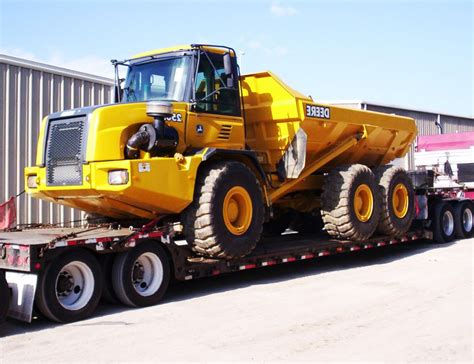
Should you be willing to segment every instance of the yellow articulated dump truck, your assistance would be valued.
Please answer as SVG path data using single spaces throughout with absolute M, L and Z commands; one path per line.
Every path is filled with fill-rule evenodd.
M 288 227 L 303 233 L 321 229 L 334 238 L 363 241 L 375 235 L 400 236 L 409 229 L 414 216 L 414 189 L 404 169 L 388 165 L 394 159 L 405 155 L 416 135 L 415 121 L 409 118 L 324 105 L 294 90 L 270 72 L 241 75 L 234 49 L 222 46 L 194 44 L 145 52 L 121 62 L 113 61 L 117 72 L 114 104 L 67 110 L 49 115 L 43 120 L 38 144 L 36 165 L 25 170 L 27 192 L 35 197 L 83 210 L 91 216 L 99 216 L 115 220 L 140 221 L 165 217 L 161 221 L 179 226 L 185 239 L 195 252 L 205 257 L 231 259 L 246 256 L 255 248 L 262 235 L 280 234 Z M 121 80 L 118 75 L 119 66 L 127 69 L 126 80 Z

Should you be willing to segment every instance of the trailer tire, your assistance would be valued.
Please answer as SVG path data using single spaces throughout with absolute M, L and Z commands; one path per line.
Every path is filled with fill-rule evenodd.
M 429 217 L 431 221 L 431 229 L 433 233 L 433 241 L 437 243 L 447 243 L 452 241 L 455 237 L 455 230 L 454 225 L 455 217 L 453 208 L 451 204 L 447 202 L 441 201 L 437 201 L 430 213 L 432 214 Z
M 37 306 L 43 315 L 51 320 L 59 322 L 72 322 L 82 320 L 92 315 L 96 308 L 100 300 L 103 287 L 103 281 L 101 268 L 95 256 L 85 250 L 79 250 L 65 252 L 49 263 L 39 278 L 36 300 Z
M 369 239 L 373 234 L 377 227 L 380 215 L 380 192 L 374 174 L 367 166 L 359 164 L 343 166 L 334 169 L 325 176 L 321 201 L 322 206 L 321 211 L 325 229 L 328 234 L 336 238 L 361 241 Z
M 457 239 L 461 239 L 470 238 L 474 235 L 474 225 L 473 227 L 474 219 L 474 208 L 472 202 L 468 201 L 457 201 L 454 206 L 454 216 L 455 236 Z
M 131 250 L 120 253 L 115 258 L 112 270 L 112 282 L 114 290 L 118 298 L 123 304 L 133 307 L 143 307 L 155 305 L 162 299 L 168 287 L 170 279 L 170 266 L 167 254 L 157 242 L 149 241 L 140 244 Z
M 264 207 L 262 191 L 259 183 L 254 173 L 245 164 L 234 161 L 226 161 L 212 164 L 206 167 L 200 172 L 196 183 L 194 201 L 184 212 L 183 220 L 185 227 L 184 232 L 188 242 L 198 254 L 213 258 L 231 259 L 245 256 L 254 249 L 262 233 L 264 214 Z
M 406 171 L 403 168 L 394 166 L 384 166 L 376 168 L 375 173 L 380 190 L 382 204 L 381 205 L 381 215 L 377 229 L 379 234 L 392 236 L 401 236 L 409 230 L 415 215 L 414 191 L 412 182 Z
M 0 298 L 1 296 L 0 303 L 0 323 L 4 321 L 6 319 L 9 309 L 11 297 L 10 289 L 6 280 L 3 272 L 0 272 Z
M 99 261 L 101 265 L 102 269 L 103 281 L 103 285 L 102 300 L 107 303 L 112 304 L 119 304 L 120 302 L 114 290 L 112 282 L 112 273 L 113 265 L 116 254 L 105 254 L 100 256 L 99 257 Z

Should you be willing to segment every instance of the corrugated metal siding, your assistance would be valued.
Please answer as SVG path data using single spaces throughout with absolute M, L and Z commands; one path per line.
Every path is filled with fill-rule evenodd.
M 443 133 L 454 133 L 469 132 L 474 131 L 474 119 L 456 117 L 443 115 L 440 115 L 440 121 L 443 129 Z
M 453 116 L 449 116 L 436 113 L 430 113 L 428 112 L 387 107 L 378 105 L 364 104 L 367 110 L 377 111 L 387 113 L 392 113 L 403 116 L 407 116 L 415 119 L 418 130 L 418 135 L 429 135 L 438 134 L 439 130 L 435 123 L 439 119 L 442 127 L 443 133 L 454 133 L 459 132 L 474 131 L 474 119 Z M 414 149 L 412 145 L 407 155 L 408 169 L 415 169 L 414 158 Z
M 54 73 L 54 67 L 45 66 L 43 70 L 36 62 L 31 62 L 32 67 L 28 67 L 28 61 L 18 62 L 14 61 L 10 62 L 8 57 L 1 57 L 0 63 L 0 203 L 24 190 L 23 170 L 26 166 L 34 165 L 36 158 L 36 148 L 39 129 L 43 117 L 53 112 L 71 108 L 107 103 L 111 102 L 111 81 L 103 78 L 91 76 L 84 80 L 82 73 L 66 70 L 58 69 L 58 73 Z M 33 223 L 41 223 L 45 224 L 81 220 L 81 212 L 73 209 L 31 198 L 25 194 L 17 199 L 17 220 L 18 224 Z M 18 64 L 26 64 L 24 68 Z
M 415 119 L 417 126 L 419 135 L 429 135 L 438 133 L 438 129 L 435 124 L 438 118 L 437 114 L 432 114 L 428 113 L 409 110 L 399 109 L 375 105 L 367 104 L 367 110 L 368 110 L 409 117 Z
M 361 103 L 349 102 L 338 102 L 335 106 L 348 108 L 355 109 L 361 109 L 362 107 Z M 318 102 L 317 99 L 316 102 Z

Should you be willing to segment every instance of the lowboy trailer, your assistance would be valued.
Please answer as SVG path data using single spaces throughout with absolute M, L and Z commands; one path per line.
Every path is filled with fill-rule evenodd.
M 410 173 L 415 187 L 416 205 L 416 217 L 409 231 L 399 236 L 378 236 L 362 241 L 333 239 L 323 231 L 309 234 L 292 233 L 262 238 L 254 251 L 245 257 L 232 259 L 216 259 L 199 256 L 192 249 L 178 230 L 171 225 L 158 228 L 156 219 L 138 229 L 122 228 L 116 224 L 87 228 L 49 228 L 0 233 L 0 319 L 4 320 L 7 315 L 23 321 L 32 322 L 34 305 L 49 319 L 60 322 L 70 322 L 85 319 L 93 314 L 101 298 L 135 307 L 154 305 L 162 299 L 171 280 L 185 281 L 227 273 L 310 259 L 397 244 L 405 244 L 422 239 L 429 239 L 437 243 L 445 243 L 458 238 L 468 238 L 473 236 L 473 201 L 462 197 L 462 190 L 428 188 L 432 176 L 426 172 Z

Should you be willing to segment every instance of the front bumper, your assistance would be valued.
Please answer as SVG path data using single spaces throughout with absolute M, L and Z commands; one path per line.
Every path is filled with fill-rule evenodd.
M 116 218 L 138 217 L 143 218 L 154 218 L 157 214 L 168 213 L 179 213 L 190 204 L 193 198 L 195 180 L 198 168 L 202 160 L 201 155 L 195 155 L 179 160 L 172 158 L 163 158 L 94 162 L 82 165 L 82 185 L 47 186 L 46 167 L 26 167 L 25 172 L 25 185 L 27 186 L 28 177 L 36 175 L 37 188 L 26 188 L 26 192 L 34 197 L 80 209 L 89 212 Z M 119 185 L 109 185 L 108 173 L 115 170 L 126 170 L 129 176 L 127 184 Z

